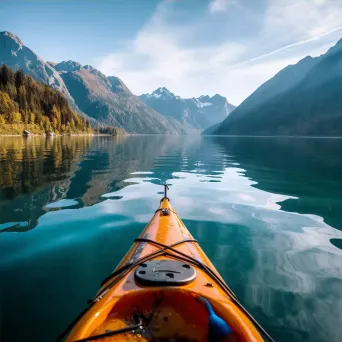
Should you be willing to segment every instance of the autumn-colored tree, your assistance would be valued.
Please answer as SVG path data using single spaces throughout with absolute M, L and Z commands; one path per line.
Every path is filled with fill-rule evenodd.
M 57 121 L 56 122 L 53 126 L 55 130 L 60 130 L 61 124 L 61 113 L 59 109 L 58 109 L 56 105 L 53 105 L 50 115 L 50 118 L 51 116 L 53 122 Z
M 5 121 L 9 121 L 8 122 L 12 120 L 12 116 L 15 111 L 16 111 L 16 107 L 14 103 L 10 98 L 8 94 L 0 91 L 0 114 L 4 116 Z
M 70 122 L 70 127 L 72 132 L 76 130 L 75 122 L 73 118 L 72 118 Z
M 14 112 L 12 115 L 12 120 L 11 120 L 12 122 L 10 123 L 16 124 L 20 124 L 22 122 L 22 118 L 20 113 L 18 112 Z
M 26 130 L 25 125 L 34 125 L 29 127 L 37 130 L 41 132 L 54 130 L 57 133 L 87 132 L 91 134 L 92 130 L 88 123 L 72 111 L 66 99 L 62 94 L 45 84 L 38 83 L 29 76 L 25 76 L 21 70 L 14 72 L 4 65 L 0 67 L 0 106 L 1 126 L 15 124 L 17 131 L 19 126 Z
M 54 117 L 53 120 L 52 126 L 54 131 L 56 131 L 54 132 L 58 131 L 58 123 L 56 117 Z
M 29 123 L 32 124 L 36 123 L 35 122 L 35 114 L 32 112 L 30 112 L 30 119 Z

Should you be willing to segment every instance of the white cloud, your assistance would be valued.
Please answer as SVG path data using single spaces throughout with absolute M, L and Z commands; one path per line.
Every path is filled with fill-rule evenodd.
M 286 34 L 290 37 L 304 37 L 308 38 L 313 37 L 334 29 L 342 24 L 342 1 L 324 0 L 299 0 L 295 1 L 281 0 L 271 1 L 266 13 L 265 26 L 265 30 L 272 34 L 279 33 L 283 35 Z
M 239 41 L 227 40 L 214 45 L 210 42 L 189 46 L 185 40 L 191 38 L 198 28 L 195 24 L 191 26 L 173 25 L 170 21 L 170 15 L 175 16 L 173 0 L 167 0 L 160 4 L 149 21 L 138 33 L 133 41 L 129 42 L 126 49 L 118 53 L 109 54 L 100 60 L 97 66 L 105 74 L 119 76 L 135 94 L 139 94 L 152 91 L 161 86 L 165 86 L 178 95 L 188 97 L 219 93 L 226 96 L 233 104 L 238 104 L 256 88 L 288 64 L 292 64 L 309 54 L 318 55 L 326 51 L 341 35 L 342 2 L 315 0 L 299 0 L 291 3 L 287 0 L 271 1 L 266 11 L 262 28 L 252 37 L 245 37 Z
M 210 13 L 224 12 L 227 11 L 229 4 L 232 0 L 211 0 L 210 4 L 209 5 L 209 9 Z
M 255 57 L 249 59 L 238 63 L 234 65 L 227 66 L 226 68 L 227 70 L 237 68 L 235 67 L 240 67 L 246 64 L 250 64 L 278 54 L 285 51 L 305 45 L 312 42 L 317 41 L 325 37 L 334 33 L 342 31 L 342 25 L 338 27 L 331 30 L 310 38 L 290 44 L 277 49 Z M 310 53 L 316 56 L 322 54 L 326 52 L 330 46 L 323 46 L 323 49 L 319 48 L 320 54 L 315 51 L 311 50 Z M 302 54 L 295 59 L 293 60 L 297 60 L 301 58 Z M 219 71 L 223 71 L 221 68 Z M 216 72 L 214 69 L 212 72 Z
M 148 91 L 151 91 L 160 86 L 165 85 L 173 89 L 177 92 L 178 84 L 186 79 L 191 79 L 196 78 L 199 74 L 203 74 L 209 69 L 217 69 L 238 61 L 238 56 L 245 50 L 242 45 L 234 43 L 226 43 L 211 47 L 190 48 L 182 45 L 182 36 L 183 32 L 177 32 L 177 30 L 170 30 L 165 24 L 163 20 L 170 5 L 170 2 L 165 2 L 160 5 L 148 24 L 139 32 L 136 38 L 130 45 L 127 50 L 121 53 L 111 54 L 102 59 L 97 67 L 106 74 L 114 74 L 120 76 L 137 94 Z M 131 68 L 129 64 L 139 64 L 142 62 L 140 69 Z

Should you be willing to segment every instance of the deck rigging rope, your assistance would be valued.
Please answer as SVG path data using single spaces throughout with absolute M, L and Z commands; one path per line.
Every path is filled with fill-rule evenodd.
M 236 296 L 230 288 L 210 267 L 190 256 L 174 248 L 180 244 L 188 242 L 197 243 L 198 241 L 194 239 L 185 239 L 170 245 L 166 245 L 156 241 L 146 238 L 138 238 L 134 240 L 137 243 L 141 242 L 150 243 L 159 247 L 160 249 L 144 256 L 133 262 L 128 263 L 116 270 L 102 281 L 102 285 L 108 283 L 93 299 L 88 302 L 89 306 L 79 314 L 76 318 L 59 337 L 56 341 L 58 342 L 62 340 L 74 326 L 81 317 L 96 303 L 106 294 L 108 290 L 112 287 L 134 268 L 140 264 L 151 260 L 161 255 L 172 257 L 192 264 L 200 268 L 210 276 L 224 291 L 231 299 L 249 318 L 259 330 L 270 342 L 274 342 L 274 340 L 239 301 Z M 99 335 L 76 341 L 77 342 L 89 341 L 104 337 L 106 337 Z M 116 334 L 117 332 L 113 330 L 112 335 Z M 127 331 L 130 331 L 136 329 L 136 327 L 134 328 Z M 117 333 L 122 333 L 121 331 Z
M 90 336 L 86 338 L 75 341 L 73 342 L 84 342 L 98 340 L 103 338 L 120 334 L 128 332 L 133 332 L 133 331 L 138 329 L 142 329 L 143 320 L 139 317 L 137 317 L 137 322 L 136 324 L 112 331 L 106 332 L 98 335 Z

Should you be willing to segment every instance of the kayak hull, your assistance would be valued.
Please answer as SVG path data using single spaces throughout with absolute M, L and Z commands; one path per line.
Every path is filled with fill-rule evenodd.
M 159 208 L 150 222 L 117 267 L 116 270 L 124 269 L 126 265 L 135 265 L 133 269 L 125 274 L 115 272 L 102 285 L 95 302 L 78 321 L 67 338 L 69 342 L 83 339 L 110 331 L 124 328 L 134 323 L 134 318 L 138 313 L 143 317 L 147 317 L 145 323 L 149 328 L 149 333 L 141 334 L 130 332 L 105 338 L 105 341 L 147 341 L 151 340 L 170 341 L 179 335 L 183 340 L 207 342 L 210 333 L 208 325 L 209 313 L 201 298 L 209 301 L 216 315 L 226 322 L 233 331 L 233 341 L 263 341 L 262 337 L 251 320 L 236 303 L 233 293 L 222 287 L 221 283 L 225 284 L 218 272 L 173 209 L 168 199 L 164 198 Z M 186 256 L 197 262 L 191 265 L 195 272 L 195 278 L 186 284 L 178 286 L 147 286 L 138 281 L 135 272 L 137 265 L 152 254 L 158 254 L 152 260 L 178 260 Z M 206 272 L 207 267 L 213 272 L 214 277 Z M 205 265 L 205 270 L 197 265 Z M 175 245 L 171 248 L 164 247 Z

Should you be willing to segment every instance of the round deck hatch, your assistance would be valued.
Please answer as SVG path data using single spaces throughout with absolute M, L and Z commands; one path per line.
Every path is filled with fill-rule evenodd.
M 136 281 L 143 285 L 148 286 L 180 286 L 188 284 L 194 280 L 196 276 L 196 271 L 190 264 L 174 260 L 152 260 L 140 264 L 137 268 L 135 272 L 135 277 Z

